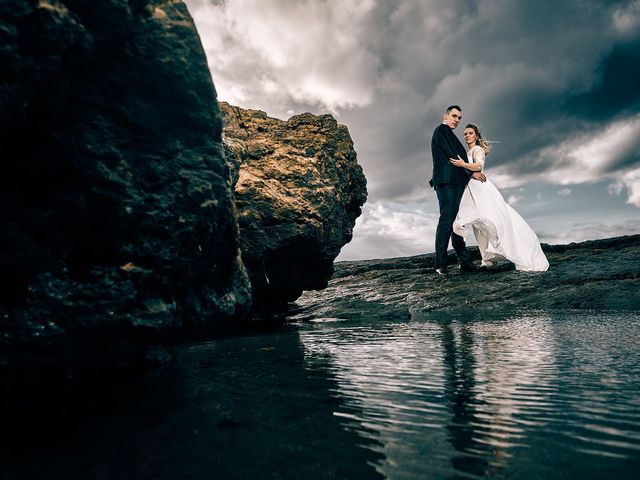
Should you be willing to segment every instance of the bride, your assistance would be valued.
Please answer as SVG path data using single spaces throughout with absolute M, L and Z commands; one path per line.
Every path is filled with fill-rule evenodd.
M 502 256 L 514 263 L 517 270 L 530 271 L 546 271 L 550 264 L 541 249 L 539 241 L 535 233 L 515 210 L 506 203 L 498 190 L 489 180 L 482 182 L 471 179 L 466 187 L 460 203 L 459 211 L 453 226 L 455 233 L 464 237 L 468 230 L 468 226 L 472 227 L 482 258 L 482 266 L 492 266 L 491 260 Z M 483 170 L 486 156 L 489 152 L 489 147 L 483 138 L 477 126 L 469 124 L 464 129 L 464 139 L 469 148 L 468 154 L 469 164 L 461 159 L 450 159 L 451 163 L 457 167 L 464 168 L 473 172 Z

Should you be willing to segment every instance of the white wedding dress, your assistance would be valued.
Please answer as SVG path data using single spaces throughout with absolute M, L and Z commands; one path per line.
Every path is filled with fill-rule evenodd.
M 528 271 L 546 271 L 549 266 L 548 260 L 542 251 L 538 237 L 520 215 L 510 206 L 506 203 L 501 194 L 491 181 L 481 182 L 472 178 L 469 182 L 462 197 L 458 214 L 454 223 L 454 232 L 465 237 L 472 228 L 482 256 L 482 266 L 492 266 L 492 259 L 503 257 L 514 263 L 517 270 Z M 480 163 L 484 169 L 485 154 L 481 147 L 476 146 L 468 151 L 468 158 L 470 163 Z

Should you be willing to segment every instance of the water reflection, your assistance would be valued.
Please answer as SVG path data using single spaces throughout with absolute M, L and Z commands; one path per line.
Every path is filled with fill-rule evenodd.
M 445 369 L 445 380 L 444 389 L 446 400 L 450 407 L 452 415 L 451 420 L 446 427 L 449 433 L 449 440 L 456 453 L 452 457 L 451 462 L 455 470 L 482 476 L 487 469 L 490 444 L 486 433 L 486 428 L 477 428 L 483 426 L 480 415 L 483 407 L 482 402 L 478 397 L 477 385 L 475 372 L 476 368 L 476 360 L 473 352 L 474 348 L 473 336 L 469 328 L 465 325 L 451 325 L 451 322 L 441 323 L 442 332 L 441 336 Z
M 637 407 L 640 394 L 629 376 L 639 381 L 638 369 L 625 377 L 625 363 L 637 361 L 636 349 L 629 344 L 620 350 L 620 338 L 640 331 L 637 319 L 622 318 L 608 340 L 599 337 L 599 348 L 581 347 L 585 340 L 580 333 L 601 321 L 583 316 L 558 318 L 547 315 L 533 315 L 514 318 L 480 319 L 458 319 L 447 316 L 414 315 L 412 321 L 377 324 L 320 324 L 300 329 L 300 336 L 309 368 L 320 360 L 331 369 L 337 384 L 336 395 L 345 401 L 334 414 L 342 418 L 346 427 L 378 440 L 377 449 L 383 456 L 375 468 L 387 478 L 423 478 L 427 472 L 431 478 L 508 478 L 518 472 L 531 471 L 548 478 L 579 470 L 587 478 L 597 478 L 598 472 L 615 470 L 623 477 L 632 464 L 638 466 L 640 413 Z M 620 455 L 621 463 L 593 461 L 593 449 L 602 457 Z M 618 363 L 605 361 L 603 352 L 620 357 Z M 594 371 L 593 378 L 583 376 L 585 369 Z
M 16 415 L 15 407 L 0 409 L 2 478 L 279 478 L 388 478 L 392 479 L 513 478 L 635 479 L 640 468 L 640 320 L 635 313 L 599 314 L 581 313 L 486 318 L 416 315 L 409 321 L 378 318 L 356 321 L 320 321 L 180 347 L 176 353 L 176 361 L 152 374 L 113 381 L 99 379 L 85 389 L 55 392 L 45 388 L 31 400 L 39 407 Z
M 321 360 L 313 373 L 304 367 L 304 360 L 296 329 L 290 328 L 261 334 L 226 338 L 182 347 L 176 353 L 176 361 L 152 375 L 108 382 L 104 380 L 55 395 L 49 390 L 37 393 L 37 408 L 16 414 L 15 406 L 0 413 L 0 462 L 2 479 L 47 478 L 107 479 L 116 478 L 165 479 L 309 479 L 340 478 L 374 479 L 381 477 L 371 465 L 379 461 L 375 436 L 368 442 L 358 434 L 345 429 L 332 411 L 342 408 L 340 399 L 329 394 L 337 389 Z

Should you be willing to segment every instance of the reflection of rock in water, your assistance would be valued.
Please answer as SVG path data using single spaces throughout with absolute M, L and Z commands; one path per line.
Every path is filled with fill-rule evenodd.
M 103 380 L 85 390 L 77 389 L 58 396 L 51 391 L 40 392 L 30 400 L 39 404 L 22 419 L 11 409 L 3 408 L 0 417 L 2 425 L 0 463 L 6 478 L 156 478 L 287 479 L 300 478 L 373 479 L 380 478 L 371 465 L 379 460 L 375 438 L 365 440 L 341 426 L 341 419 L 332 413 L 341 409 L 342 400 L 331 395 L 337 388 L 331 372 L 319 361 L 311 371 L 307 369 L 296 330 L 225 339 L 181 348 L 176 355 L 176 361 L 155 375 L 111 383 Z
M 346 424 L 368 439 L 373 431 L 386 458 L 378 465 L 379 471 L 391 479 L 428 471 L 448 475 L 453 472 L 475 476 L 500 474 L 514 449 L 521 446 L 525 429 L 541 421 L 526 417 L 531 405 L 544 410 L 546 393 L 554 379 L 553 351 L 549 329 L 544 318 L 530 318 L 474 323 L 434 317 L 407 323 L 393 323 L 372 327 L 342 325 L 301 330 L 301 339 L 309 366 L 318 361 L 330 364 L 337 381 L 336 395 L 344 401 L 337 413 Z

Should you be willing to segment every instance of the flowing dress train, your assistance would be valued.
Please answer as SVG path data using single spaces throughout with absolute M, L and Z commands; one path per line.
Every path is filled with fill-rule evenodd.
M 491 260 L 497 257 L 504 257 L 514 263 L 517 270 L 528 271 L 546 271 L 549 266 L 548 260 L 542 251 L 538 237 L 525 221 L 511 206 L 506 203 L 501 194 L 491 181 L 481 182 L 471 178 L 461 200 L 459 211 L 453 226 L 455 232 L 464 237 L 473 229 L 474 234 L 482 256 L 482 265 L 488 266 L 492 264 Z M 481 147 L 475 146 L 468 153 L 469 163 L 480 163 L 484 167 L 485 154 Z

